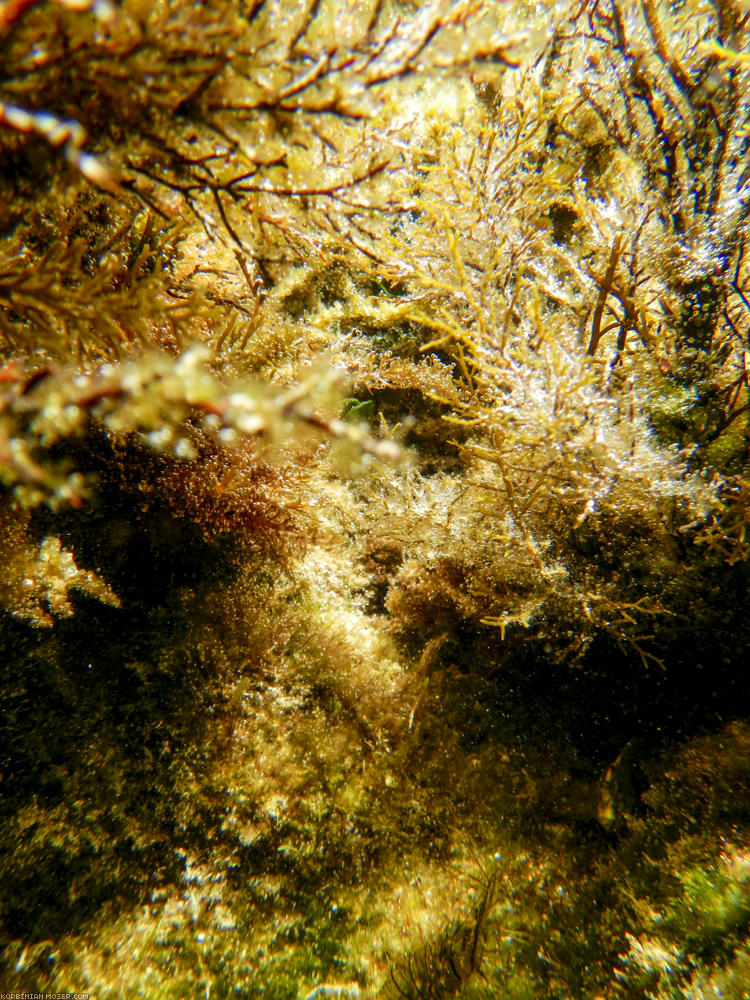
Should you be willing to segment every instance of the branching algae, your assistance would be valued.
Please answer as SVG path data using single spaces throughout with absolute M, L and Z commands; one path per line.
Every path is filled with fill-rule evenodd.
M 541 3 L 487 0 L 155 3 L 15 0 L 0 5 L 0 520 L 4 533 L 0 739 L 0 987 L 14 991 L 89 992 L 93 997 L 456 998 L 746 998 L 750 993 L 748 502 L 750 434 L 748 243 L 750 115 L 747 9 L 739 0 Z

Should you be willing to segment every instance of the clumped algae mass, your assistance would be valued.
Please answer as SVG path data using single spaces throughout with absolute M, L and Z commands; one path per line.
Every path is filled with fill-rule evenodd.
M 747 4 L 739 0 L 503 2 L 490 0 L 150 3 L 11 0 L 0 5 L 0 511 L 3 529 L 0 883 L 0 989 L 89 993 L 92 997 L 466 1000 L 744 998 L 750 997 L 750 732 L 748 266 L 750 127 Z

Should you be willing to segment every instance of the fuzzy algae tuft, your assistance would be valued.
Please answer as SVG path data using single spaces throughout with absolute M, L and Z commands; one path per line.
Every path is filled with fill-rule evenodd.
M 84 992 L 103 998 L 260 997 L 276 1000 L 465 1000 L 745 998 L 750 994 L 750 725 L 748 577 L 750 394 L 748 379 L 748 14 L 736 0 L 625 3 L 353 2 L 68 3 L 0 4 L 0 515 L 7 562 L 0 590 L 0 810 L 0 988 L 13 991 Z

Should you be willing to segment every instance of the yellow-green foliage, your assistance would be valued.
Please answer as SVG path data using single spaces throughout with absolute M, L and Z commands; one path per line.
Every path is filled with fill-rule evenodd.
M 0 988 L 92 993 L 96 997 L 268 997 L 274 1000 L 743 997 L 748 995 L 748 693 L 747 500 L 750 400 L 747 377 L 748 14 L 737 1 L 537 4 L 488 0 L 156 3 L 19 0 L 0 5 L 0 509 L 6 556 L 1 592 Z

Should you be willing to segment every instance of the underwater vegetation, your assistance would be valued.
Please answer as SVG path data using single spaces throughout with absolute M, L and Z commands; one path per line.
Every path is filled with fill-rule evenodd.
M 0 501 L 4 562 L 0 591 L 0 987 L 7 991 L 87 992 L 98 998 L 268 997 L 272 1000 L 506 1000 L 712 1000 L 750 997 L 750 406 L 749 357 L 750 13 L 740 0 L 505 2 L 494 0 L 311 0 L 307 2 L 8 0 L 0 5 Z

